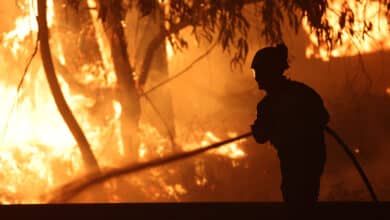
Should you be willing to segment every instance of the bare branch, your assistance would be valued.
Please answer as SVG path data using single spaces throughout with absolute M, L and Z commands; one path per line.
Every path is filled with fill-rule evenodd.
M 185 73 L 190 69 L 197 63 L 209 55 L 210 52 L 217 46 L 218 42 L 215 42 L 211 47 L 196 59 L 186 67 L 182 70 L 175 74 L 171 77 L 159 83 L 148 90 L 149 91 L 144 92 L 144 94 L 148 94 L 158 88 L 166 84 L 180 76 Z
M 147 48 L 143 63 L 139 77 L 139 85 L 143 86 L 146 82 L 151 66 L 156 48 L 157 48 L 162 45 L 164 45 L 166 37 L 167 37 L 171 34 L 176 33 L 188 26 L 190 24 L 184 22 L 174 26 L 173 28 L 168 31 L 167 32 L 164 28 L 158 35 L 157 34 L 149 44 Z

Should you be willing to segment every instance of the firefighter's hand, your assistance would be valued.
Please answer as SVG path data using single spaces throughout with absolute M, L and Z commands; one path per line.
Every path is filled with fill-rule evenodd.
M 268 137 L 265 134 L 265 133 L 261 127 L 258 127 L 256 123 L 254 124 L 252 124 L 251 127 L 252 134 L 257 143 L 263 144 L 268 141 Z
M 250 127 L 251 127 L 252 134 L 253 136 L 255 132 L 254 125 L 253 123 Z

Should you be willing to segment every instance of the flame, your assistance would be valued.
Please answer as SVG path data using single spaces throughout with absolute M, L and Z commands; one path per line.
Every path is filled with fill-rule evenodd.
M 390 95 L 390 87 L 386 88 L 386 94 L 389 95 Z
M 168 61 L 172 60 L 173 56 L 174 56 L 174 52 L 173 48 L 171 44 L 168 40 L 166 40 L 165 44 L 166 54 L 167 52 L 167 57 Z
M 27 0 L 28 8 L 28 14 L 24 16 L 17 18 L 15 24 L 15 28 L 11 31 L 4 34 L 3 39 L 3 45 L 11 49 L 12 54 L 15 56 L 17 55 L 19 49 L 21 49 L 21 45 L 26 38 L 34 33 L 35 35 L 38 30 L 38 24 L 36 19 L 37 13 L 37 8 L 36 1 L 32 0 Z M 54 17 L 53 0 L 47 0 L 47 6 L 48 8 L 47 13 L 48 27 L 52 27 L 54 21 Z
M 41 195 L 73 179 L 84 172 L 82 160 L 77 144 L 58 111 L 47 83 L 41 61 L 34 62 L 25 79 L 21 91 L 17 94 L 17 83 L 7 78 L 11 75 L 21 75 L 19 67 L 19 57 L 26 56 L 27 52 L 31 53 L 29 37 L 37 36 L 38 27 L 35 19 L 36 13 L 36 1 L 26 0 L 29 6 L 28 14 L 17 18 L 14 29 L 3 34 L 0 51 L 0 57 L 9 52 L 15 57 L 15 66 L 10 59 L 11 68 L 1 62 L 0 68 L 8 74 L 1 75 L 0 90 L 2 97 L 0 104 L 0 134 L 0 196 L 0 204 L 25 203 L 42 203 Z M 116 100 L 112 100 L 107 108 L 112 108 L 112 113 L 103 117 L 108 119 L 103 126 L 97 126 L 92 118 L 96 113 L 90 111 L 96 103 L 96 100 L 74 92 L 69 84 L 58 74 L 62 91 L 75 116 L 91 145 L 94 154 L 102 167 L 108 167 L 119 166 L 118 158 L 123 160 L 124 150 L 120 135 L 120 116 L 122 112 L 121 104 Z M 96 10 L 89 10 L 93 17 L 96 36 L 103 59 L 103 68 L 90 64 L 85 64 L 80 67 L 81 83 L 103 87 L 115 87 L 116 79 L 113 69 L 111 54 L 102 26 L 97 20 Z M 156 157 L 163 157 L 170 153 L 170 143 L 168 138 L 160 134 L 154 126 L 142 121 L 139 126 L 140 130 L 139 156 L 143 162 Z M 164 194 L 179 201 L 181 195 L 189 193 L 181 183 L 168 183 L 162 179 L 164 175 L 163 168 L 159 170 L 154 169 L 149 172 L 159 185 L 159 189 L 154 189 L 141 178 L 132 178 L 131 183 L 139 187 L 151 200 L 161 198 Z M 235 160 L 245 158 L 245 153 L 239 146 L 240 140 L 207 153 L 223 156 Z M 184 150 L 195 149 L 201 142 L 203 146 L 222 139 L 209 130 L 203 135 L 203 139 L 191 142 L 184 140 Z M 64 46 L 59 43 L 53 47 L 53 56 L 57 57 L 63 65 L 67 64 L 63 51 Z M 48 0 L 48 27 L 56 26 L 53 5 L 53 0 Z M 204 185 L 208 182 L 207 177 L 200 175 L 196 180 L 198 185 Z M 112 202 L 120 201 L 120 195 L 113 193 L 110 198 Z M 167 52 L 169 60 L 173 55 L 173 49 L 167 44 Z M 110 190 L 115 190 L 117 186 L 111 183 L 103 185 Z M 88 0 L 89 7 L 97 6 L 94 0 Z M 52 37 L 63 37 L 58 33 L 51 31 Z M 227 136 L 232 137 L 238 134 L 233 132 L 228 132 Z M 168 170 L 173 175 L 178 171 Z
M 61 176 L 65 179 L 73 175 L 75 170 L 81 170 L 80 155 L 75 147 L 75 142 L 64 123 L 58 112 L 50 94 L 47 92 L 49 89 L 41 69 L 37 78 L 31 82 L 31 86 L 34 86 L 36 96 L 23 99 L 17 104 L 15 109 L 12 109 L 16 88 L 8 85 L 0 84 L 0 92 L 5 100 L 0 103 L 1 107 L 0 114 L 8 116 L 11 110 L 13 110 L 9 118 L 4 117 L 0 119 L 0 124 L 7 127 L 2 127 L 0 157 L 0 162 L 3 175 L 8 175 L 1 178 L 1 194 L 10 196 L 17 193 L 17 200 L 8 202 L 22 202 L 18 200 L 23 198 L 23 202 L 38 202 L 33 199 L 39 194 L 59 183 L 55 176 Z M 40 104 L 34 105 L 35 102 Z
M 39 196 L 44 192 L 75 177 L 83 172 L 80 153 L 72 136 L 59 113 L 50 92 L 41 63 L 33 63 L 30 71 L 26 76 L 23 86 L 20 92 L 16 94 L 16 85 L 6 80 L 11 74 L 6 65 L 1 66 L 6 78 L 0 82 L 0 91 L 2 98 L 0 105 L 0 114 L 4 116 L 0 118 L 0 167 L 2 171 L 0 178 L 0 203 L 6 204 L 11 203 L 36 203 L 40 202 Z M 32 53 L 27 48 L 31 43 L 28 38 L 37 35 L 38 27 L 36 18 L 36 1 L 28 0 L 28 14 L 16 19 L 15 29 L 3 34 L 3 40 L 1 46 L 1 56 L 9 51 L 15 58 L 16 63 L 27 52 Z M 91 142 L 93 149 L 97 153 L 102 150 L 98 148 L 99 133 L 89 121 L 85 109 L 94 101 L 74 93 L 60 76 L 59 80 L 64 94 L 67 100 L 86 133 L 89 140 L 97 140 Z M 53 6 L 53 0 L 49 0 L 47 4 L 48 8 L 47 12 L 48 26 L 53 27 L 55 18 Z M 56 45 L 55 50 L 62 64 L 66 64 L 60 43 Z M 11 71 L 21 71 L 15 64 Z M 118 109 L 117 103 L 113 103 L 113 108 Z M 14 60 L 7 59 L 10 63 Z
M 355 33 L 352 37 L 348 30 L 343 30 L 341 33 L 341 39 L 342 45 L 338 44 L 330 51 L 323 45 L 319 46 L 317 40 L 316 34 L 311 30 L 306 16 L 303 20 L 303 28 L 308 35 L 309 35 L 310 43 L 306 48 L 306 57 L 309 58 L 313 57 L 322 59 L 324 61 L 328 61 L 332 57 L 354 56 L 360 54 L 373 53 L 377 51 L 390 49 L 390 35 L 387 15 L 382 11 L 387 11 L 386 6 L 379 1 L 365 0 L 360 1 L 350 0 L 331 0 L 329 3 L 329 7 L 326 11 L 325 15 L 329 22 L 330 26 L 334 28 L 335 33 L 341 30 L 339 22 L 339 15 L 342 10 L 344 3 L 347 3 L 354 13 L 354 23 L 352 27 Z M 372 23 L 372 30 L 366 34 L 363 34 L 365 26 L 364 22 L 365 20 Z
M 244 151 L 238 146 L 238 143 L 240 143 L 244 141 L 244 139 L 237 141 L 220 147 L 220 148 L 214 150 L 210 150 L 208 154 L 214 154 L 226 157 L 232 159 L 241 159 L 245 157 L 246 155 Z M 201 146 L 205 147 L 213 143 L 217 142 L 222 141 L 222 139 L 216 136 L 213 132 L 209 131 L 208 131 L 203 135 L 203 139 L 200 142 Z M 196 143 L 188 143 L 188 144 L 184 146 L 184 150 L 188 151 L 194 149 L 198 147 L 198 142 L 194 142 Z M 237 136 L 237 133 L 233 132 L 228 132 L 228 137 L 232 138 Z

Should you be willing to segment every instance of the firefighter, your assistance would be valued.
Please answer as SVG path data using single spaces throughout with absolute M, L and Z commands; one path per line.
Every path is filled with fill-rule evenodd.
M 313 89 L 302 83 L 287 79 L 284 75 L 285 70 L 289 68 L 288 61 L 288 48 L 283 44 L 279 44 L 274 47 L 267 47 L 260 50 L 255 54 L 251 66 L 260 90 L 264 90 L 266 95 L 257 106 L 257 118 L 251 126 L 252 132 L 256 142 L 262 144 L 268 141 L 276 148 L 280 163 L 281 175 L 282 179 L 281 188 L 283 200 L 290 204 L 314 204 L 318 198 L 320 186 L 320 178 L 323 172 L 326 156 L 326 146 L 324 140 L 324 129 L 329 120 L 329 115 L 325 107 L 321 98 Z

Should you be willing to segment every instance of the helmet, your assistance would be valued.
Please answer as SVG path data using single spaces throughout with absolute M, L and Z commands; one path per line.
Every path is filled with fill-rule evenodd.
M 284 71 L 285 70 L 289 67 L 288 62 L 288 49 L 285 44 L 279 44 L 275 47 L 266 47 L 257 51 L 257 52 L 254 57 L 252 62 L 251 67 L 255 70 L 256 74 L 278 74 L 282 75 Z M 262 70 L 267 70 L 265 71 Z

